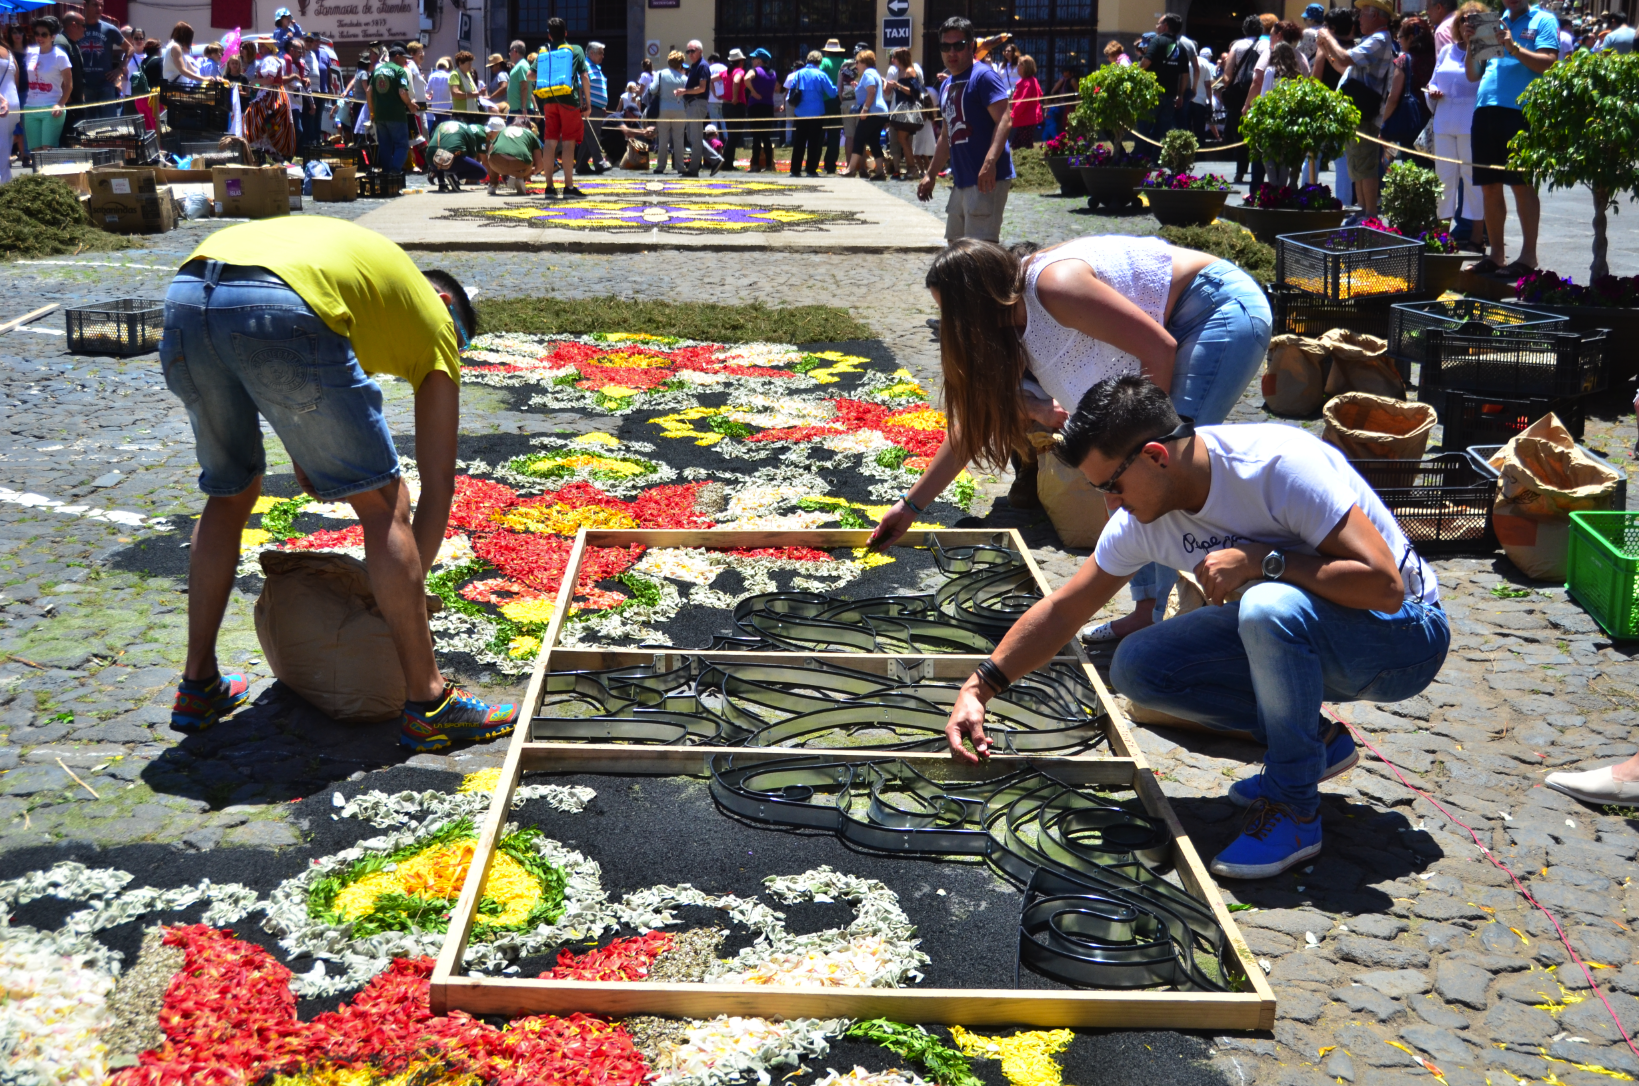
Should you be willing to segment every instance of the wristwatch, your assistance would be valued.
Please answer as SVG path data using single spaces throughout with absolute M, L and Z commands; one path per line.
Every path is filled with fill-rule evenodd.
M 1276 549 L 1269 552 L 1262 561 L 1262 572 L 1265 577 L 1274 580 L 1279 580 L 1283 577 L 1286 567 L 1286 560 L 1283 551 Z

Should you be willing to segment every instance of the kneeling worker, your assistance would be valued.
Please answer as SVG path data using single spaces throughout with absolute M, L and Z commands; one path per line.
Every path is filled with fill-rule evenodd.
M 510 124 L 504 124 L 500 118 L 491 118 L 488 123 L 490 144 L 485 163 L 489 171 L 488 195 L 496 195 L 498 183 L 509 180 L 515 192 L 520 195 L 526 194 L 525 182 L 535 173 L 553 167 L 543 158 L 543 142 L 524 119 L 516 119 Z M 545 195 L 549 198 L 555 197 L 549 172 L 547 189 Z
M 1104 379 L 1089 390 L 1065 428 L 1058 456 L 1081 470 L 1113 511 L 1093 555 L 1067 583 L 1026 612 L 962 688 L 946 729 L 953 757 L 975 762 L 962 740 L 985 752 L 984 704 L 1015 680 L 1044 665 L 1146 562 L 1195 572 L 1212 604 L 1128 635 L 1114 654 L 1111 683 L 1134 701 L 1217 729 L 1250 731 L 1267 749 L 1262 773 L 1231 786 L 1228 798 L 1248 810 L 1242 834 L 1210 864 L 1217 875 L 1242 878 L 1270 877 L 1320 853 L 1319 783 L 1352 767 L 1359 757 L 1349 733 L 1320 715 L 1323 700 L 1397 702 L 1421 692 L 1440 670 L 1451 639 L 1434 572 L 1417 554 L 1378 497 L 1337 450 L 1298 428 L 1277 424 L 1207 426 L 1197 431 L 1179 419 L 1167 395 L 1143 377 Z M 1225 597 L 1255 580 L 1236 604 Z
M 461 192 L 461 181 L 475 182 L 485 180 L 487 170 L 480 160 L 487 152 L 487 135 L 485 127 L 452 119 L 440 123 L 433 132 L 427 149 L 440 192 L 452 191 Z
M 215 644 L 239 561 L 241 534 L 257 500 L 267 465 L 258 415 L 268 421 L 288 452 L 303 490 L 323 501 L 349 501 L 362 524 L 372 593 L 391 632 L 407 688 L 400 743 L 417 750 L 437 750 L 455 740 L 484 740 L 511 732 L 519 711 L 513 704 L 491 706 L 444 680 L 435 661 L 425 607 L 424 580 L 442 544 L 453 497 L 459 405 L 459 351 L 475 329 L 475 313 L 463 288 L 447 272 L 421 272 L 403 251 L 380 235 L 346 221 L 314 216 L 258 220 L 220 230 L 205 240 L 183 265 L 168 291 L 160 353 L 166 384 L 187 408 L 196 441 L 200 488 L 208 497 L 190 549 L 188 652 L 172 716 L 173 729 L 199 732 L 245 703 L 249 686 L 243 676 L 219 673 Z M 413 516 L 374 372 L 406 379 L 415 390 L 415 451 L 422 489 Z

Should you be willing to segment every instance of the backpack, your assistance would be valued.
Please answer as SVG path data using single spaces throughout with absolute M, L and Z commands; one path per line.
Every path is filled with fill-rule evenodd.
M 566 43 L 550 49 L 541 50 L 537 58 L 536 84 L 534 93 L 537 98 L 550 99 L 573 96 L 578 88 L 575 79 L 575 54 L 571 46 Z
M 1235 77 L 1230 86 L 1244 87 L 1250 90 L 1256 65 L 1257 41 L 1249 40 L 1248 48 L 1242 51 L 1236 58 L 1236 66 Z

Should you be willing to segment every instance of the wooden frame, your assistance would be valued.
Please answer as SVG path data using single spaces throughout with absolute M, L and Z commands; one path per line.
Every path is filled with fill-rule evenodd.
M 1148 813 L 1166 823 L 1173 840 L 1173 865 L 1187 889 L 1208 905 L 1227 938 L 1252 991 L 1235 993 L 985 989 L 835 989 L 690 983 L 596 983 L 463 975 L 460 964 L 476 915 L 478 900 L 522 773 L 527 771 L 653 775 L 694 775 L 709 771 L 709 759 L 723 748 L 533 742 L 527 724 L 514 732 L 458 903 L 431 979 L 430 1004 L 435 1015 L 459 1009 L 475 1014 L 648 1014 L 700 1018 L 722 1014 L 773 1017 L 887 1017 L 904 1022 L 994 1026 L 1167 1028 L 1269 1030 L 1274 1025 L 1276 998 L 1130 731 L 1129 723 L 1078 643 L 1071 658 L 1081 665 L 1107 716 L 1110 755 L 1030 759 L 1070 783 L 1131 787 Z M 869 531 L 581 530 L 574 544 L 524 703 L 524 721 L 532 721 L 542 702 L 545 678 L 553 669 L 578 670 L 654 662 L 656 652 L 610 648 L 558 648 L 557 641 L 587 546 L 726 547 L 806 546 L 824 549 L 865 546 Z M 981 657 L 965 655 L 894 656 L 841 653 L 799 655 L 832 660 L 875 673 L 946 679 L 968 675 Z M 999 755 L 975 770 L 959 766 L 942 754 L 850 750 L 804 751 L 842 760 L 902 759 L 930 776 L 978 779 L 1006 772 L 1024 759 Z M 926 533 L 948 546 L 1001 542 L 1017 549 L 1044 594 L 1052 590 L 1017 531 L 940 530 Z M 682 651 L 678 653 L 723 662 L 791 661 L 800 654 Z M 790 748 L 734 748 L 739 761 L 792 757 Z

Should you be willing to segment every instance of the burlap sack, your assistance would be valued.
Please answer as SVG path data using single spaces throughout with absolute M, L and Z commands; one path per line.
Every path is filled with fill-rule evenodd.
M 400 716 L 405 699 L 405 682 L 390 632 L 374 601 L 365 564 L 348 555 L 302 551 L 265 551 L 259 556 L 266 580 L 253 612 L 258 638 L 273 674 L 316 708 L 337 721 L 353 723 L 381 722 Z M 441 609 L 442 603 L 436 596 L 426 598 L 429 615 Z
M 1320 408 L 1325 399 L 1325 369 L 1329 349 L 1321 341 L 1297 335 L 1279 335 L 1271 340 L 1261 387 L 1266 409 L 1275 414 L 1290 417 L 1308 417 Z
M 1040 431 L 1029 434 L 1032 445 L 1036 448 L 1039 468 L 1037 483 L 1037 495 L 1063 546 L 1075 548 L 1091 548 L 1095 546 L 1109 517 L 1104 495 L 1096 491 L 1078 469 L 1065 464 L 1053 451 L 1056 439 L 1054 434 Z
M 1330 353 L 1331 365 L 1325 388 L 1326 395 L 1333 396 L 1348 392 L 1359 392 L 1400 400 L 1405 398 L 1404 382 L 1392 358 L 1387 355 L 1387 340 L 1339 328 L 1327 331 L 1318 340 Z
M 1208 727 L 1196 721 L 1178 717 L 1161 710 L 1142 705 L 1123 695 L 1119 695 L 1121 704 L 1128 718 L 1137 723 L 1171 727 L 1232 738 L 1251 739 L 1251 732 L 1221 730 Z M 1179 577 L 1165 611 L 1163 621 L 1185 614 L 1207 605 L 1204 590 L 1190 571 L 1180 571 Z M 1265 580 L 1257 577 L 1229 595 L 1228 602 L 1238 601 L 1251 587 Z
M 1508 557 L 1526 576 L 1534 580 L 1562 582 L 1566 579 L 1566 558 L 1571 512 L 1610 508 L 1621 477 L 1618 472 L 1578 448 L 1572 435 L 1552 412 L 1526 429 L 1492 457 L 1489 464 L 1499 470 L 1500 480 L 1493 510 L 1494 532 Z
M 1333 398 L 1325 406 L 1323 414 L 1326 424 L 1322 439 L 1342 450 L 1348 459 L 1420 459 L 1427 445 L 1430 432 L 1437 421 L 1436 411 L 1431 404 L 1406 401 L 1358 392 L 1348 392 Z

